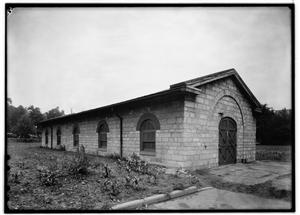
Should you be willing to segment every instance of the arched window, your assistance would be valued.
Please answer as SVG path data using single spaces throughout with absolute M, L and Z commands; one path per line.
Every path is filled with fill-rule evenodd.
M 46 129 L 45 134 L 45 145 L 48 145 L 48 129 Z
M 97 127 L 98 139 L 98 148 L 105 149 L 107 148 L 107 134 L 109 131 L 108 124 L 107 126 L 106 120 L 105 122 L 104 120 L 99 122 Z
M 61 143 L 61 128 L 59 127 L 58 126 L 56 134 L 57 136 L 57 145 L 60 145 Z
M 160 125 L 158 120 L 153 114 L 147 113 L 143 115 L 142 115 L 137 125 L 137 130 L 141 131 L 140 132 L 140 148 L 141 152 L 155 152 L 156 144 L 156 130 L 158 130 L 160 129 Z
M 73 127 L 73 146 L 75 147 L 79 146 L 79 134 L 80 132 L 78 124 L 75 124 Z

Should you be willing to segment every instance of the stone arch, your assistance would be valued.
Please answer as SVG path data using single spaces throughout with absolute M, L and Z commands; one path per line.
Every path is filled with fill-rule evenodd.
M 109 128 L 107 123 L 106 120 L 100 120 L 97 125 L 97 127 L 96 132 L 99 133 L 100 131 L 99 130 L 101 127 L 105 129 L 104 130 L 105 132 L 109 132 Z
M 80 133 L 80 129 L 78 124 L 77 123 L 73 125 L 72 135 L 73 134 L 79 134 Z
M 58 127 L 56 131 L 56 135 L 61 135 L 61 127 Z
M 150 120 L 153 122 L 155 129 L 156 130 L 160 130 L 160 125 L 159 121 L 155 115 L 151 113 L 144 113 L 140 118 L 137 124 L 136 130 L 139 131 L 141 126 L 144 121 L 149 119 Z
M 239 98 L 235 94 L 235 93 L 228 89 L 224 90 L 223 90 L 220 92 L 218 94 L 215 98 L 213 105 L 214 103 L 214 105 L 210 107 L 208 118 L 207 122 L 206 120 L 206 126 L 207 124 L 213 116 L 214 111 L 217 106 L 217 105 L 221 99 L 225 97 L 229 97 L 234 100 L 238 107 L 240 111 L 242 119 L 242 124 L 244 128 L 244 112 L 240 104 L 241 104 L 241 102 Z

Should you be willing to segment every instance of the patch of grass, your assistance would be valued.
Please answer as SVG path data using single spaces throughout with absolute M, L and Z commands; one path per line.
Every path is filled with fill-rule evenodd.
M 282 161 L 290 161 L 291 159 L 291 146 L 285 145 L 256 145 L 256 160 L 263 160 Z
M 288 161 L 290 160 L 290 156 L 286 152 L 270 151 L 257 151 L 256 154 L 256 160 L 264 160 L 281 161 Z

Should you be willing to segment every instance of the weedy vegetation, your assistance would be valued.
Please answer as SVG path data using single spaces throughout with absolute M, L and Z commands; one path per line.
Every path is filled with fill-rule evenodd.
M 81 146 L 76 152 L 70 152 L 59 149 L 54 150 L 40 147 L 38 143 L 30 143 L 8 142 L 8 152 L 11 157 L 9 161 L 10 170 L 8 173 L 8 184 L 10 188 L 8 192 L 8 207 L 15 210 L 24 209 L 48 209 L 57 210 L 70 209 L 109 210 L 112 205 L 153 195 L 159 193 L 168 193 L 175 189 L 183 189 L 192 185 L 202 186 L 202 184 L 192 176 L 187 174 L 181 174 L 171 175 L 165 174 L 165 167 L 151 164 L 141 159 L 138 155 L 134 154 L 127 157 L 121 157 L 117 154 L 113 154 L 105 156 L 100 156 L 90 155 L 85 152 L 85 148 Z

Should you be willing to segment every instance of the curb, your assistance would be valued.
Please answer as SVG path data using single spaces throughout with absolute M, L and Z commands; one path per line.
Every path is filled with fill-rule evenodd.
M 211 187 L 207 187 L 199 189 L 198 190 L 196 186 L 192 186 L 183 190 L 176 190 L 171 192 L 167 194 L 159 194 L 148 197 L 141 199 L 123 203 L 116 205 L 115 205 L 110 209 L 114 210 L 135 209 L 144 205 L 148 205 L 164 201 L 172 199 L 186 195 L 192 194 L 193 193 L 202 191 L 207 190 L 213 188 Z

